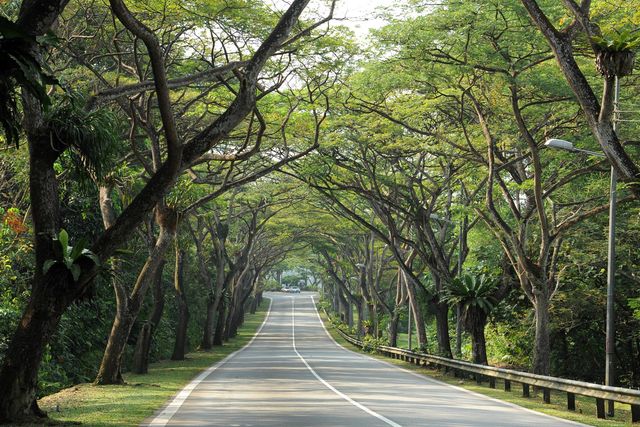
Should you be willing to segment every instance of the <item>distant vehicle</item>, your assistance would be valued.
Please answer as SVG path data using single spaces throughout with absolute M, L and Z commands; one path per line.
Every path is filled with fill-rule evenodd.
M 300 288 L 298 287 L 290 287 L 289 290 L 289 292 L 294 293 L 300 293 Z
M 283 287 L 282 286 L 281 291 L 287 293 L 285 292 L 290 292 L 289 288 L 285 287 Z

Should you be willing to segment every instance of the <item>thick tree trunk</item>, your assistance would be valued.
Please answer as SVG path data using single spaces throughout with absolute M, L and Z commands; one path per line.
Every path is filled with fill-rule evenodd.
M 127 342 L 127 341 L 135 319 L 131 315 L 128 304 L 119 303 L 117 309 L 115 318 L 110 333 L 99 370 L 98 374 L 95 380 L 95 384 L 124 384 L 121 372 L 122 358 Z
M 340 316 L 342 321 L 347 324 L 350 328 L 353 327 L 353 321 L 352 308 L 350 303 L 348 299 L 339 287 L 337 290 L 340 309 L 339 310 L 341 314 Z
M 232 271 L 225 275 L 225 261 L 221 243 L 220 249 L 217 254 L 216 279 L 215 289 L 207 304 L 207 316 L 201 346 L 201 348 L 206 350 L 210 349 L 215 345 L 221 345 L 215 343 L 215 335 L 217 332 L 217 326 L 220 322 L 219 318 L 221 309 L 224 313 L 222 306 L 222 298 L 224 291 L 227 287 L 231 277 Z
M 37 394 L 38 372 L 43 352 L 51 336 L 57 328 L 63 311 L 68 306 L 55 290 L 58 286 L 70 286 L 63 282 L 67 280 L 63 277 L 61 281 L 48 281 L 39 286 L 34 287 L 34 293 L 12 338 L 11 343 L 5 355 L 4 363 L 0 375 L 0 424 L 29 416 L 45 416 L 46 414 L 39 410 L 35 399 Z M 63 276 L 67 276 L 67 271 L 62 271 Z
M 133 361 L 133 372 L 139 374 L 144 374 L 148 373 L 148 369 L 151 346 L 153 337 L 162 317 L 164 309 L 164 289 L 162 281 L 162 275 L 165 264 L 164 260 L 159 267 L 154 278 L 153 291 L 153 310 L 148 320 L 144 323 L 138 336 Z
M 217 315 L 215 308 L 215 296 L 211 294 L 207 300 L 206 315 L 205 322 L 203 330 L 203 337 L 201 343 L 200 348 L 204 350 L 210 350 L 213 346 L 213 340 L 215 328 L 216 315 Z
M 399 312 L 396 308 L 393 313 L 391 317 L 389 322 L 388 341 L 388 345 L 392 347 L 397 347 L 398 326 L 399 324 Z
M 243 322 L 244 314 L 244 307 L 240 306 L 235 312 L 233 317 L 230 322 L 229 328 L 229 332 L 228 337 L 233 339 L 237 334 L 238 329 Z
M 56 329 L 63 313 L 77 295 L 76 287 L 69 272 L 60 265 L 54 265 L 44 278 L 42 272 L 44 262 L 48 259 L 57 259 L 53 249 L 53 236 L 57 235 L 60 225 L 60 215 L 57 180 L 53 165 L 60 153 L 51 143 L 50 136 L 44 125 L 42 111 L 37 100 L 23 90 L 23 103 L 30 155 L 29 176 L 32 216 L 34 227 L 35 272 L 32 282 L 32 290 L 29 303 L 23 313 L 7 350 L 0 373 L 0 423 L 19 419 L 26 416 L 45 416 L 44 412 L 40 411 L 36 403 L 38 372 L 42 355 L 46 346 Z M 56 9 L 52 8 L 44 13 L 55 13 Z
M 136 283 L 130 296 L 126 296 L 127 303 L 118 307 L 116 315 L 95 383 L 100 384 L 122 384 L 121 367 L 122 358 L 131 329 L 140 311 L 147 290 L 164 258 L 166 252 L 175 238 L 176 222 L 175 212 L 165 208 L 157 208 L 156 219 L 160 226 L 160 231 L 155 246 L 138 276 Z
M 535 316 L 535 338 L 533 358 L 533 373 L 543 375 L 549 375 L 550 371 L 550 331 L 549 324 L 550 320 L 549 313 L 549 302 L 547 298 L 543 296 L 538 296 L 534 304 Z
M 478 309 L 473 309 L 469 308 L 475 312 L 468 314 L 471 316 L 468 329 L 472 340 L 472 357 L 474 363 L 487 365 L 488 363 L 486 351 L 485 329 L 487 316 L 484 312 Z
M 228 306 L 227 315 L 224 321 L 224 325 L 223 339 L 226 343 L 232 336 L 232 324 L 236 316 L 237 311 L 238 297 L 237 293 L 239 285 L 237 282 L 233 287 L 232 296 Z
M 436 332 L 438 344 L 438 351 L 440 356 L 451 358 L 452 356 L 451 350 L 448 317 L 449 308 L 447 303 L 442 302 L 436 302 L 435 304 Z
M 250 304 L 250 314 L 255 314 L 255 313 L 257 310 L 259 298 L 256 296 L 252 298 Z
M 456 327 L 455 332 L 456 336 L 455 351 L 455 356 L 461 359 L 462 355 L 462 332 L 463 326 L 461 316 L 462 318 L 461 308 L 460 304 L 456 304 Z
M 174 277 L 174 281 L 176 297 L 178 308 L 178 322 L 176 328 L 176 336 L 174 348 L 171 360 L 184 360 L 185 356 L 187 341 L 187 332 L 189 316 L 189 311 L 186 293 L 186 285 L 184 279 L 184 273 L 186 258 L 184 250 L 176 250 L 176 265 Z
M 405 281 L 407 288 L 409 299 L 409 303 L 418 336 L 418 341 L 419 347 L 422 351 L 427 348 L 427 339 L 426 330 L 423 317 L 421 308 L 418 302 L 414 284 L 410 280 L 406 280 L 405 276 Z
M 224 328 L 225 324 L 226 301 L 222 298 L 218 310 L 214 336 L 213 343 L 214 346 L 219 346 L 223 345 Z
M 358 299 L 355 305 L 356 305 L 356 309 L 358 314 L 357 329 L 357 335 L 359 336 L 364 334 L 364 325 L 363 327 L 364 315 L 365 311 L 363 305 L 364 307 L 364 301 L 361 297 L 360 299 Z

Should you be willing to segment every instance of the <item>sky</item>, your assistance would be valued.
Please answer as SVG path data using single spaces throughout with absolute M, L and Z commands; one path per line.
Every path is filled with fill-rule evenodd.
M 366 39 L 369 29 L 374 28 L 380 28 L 384 23 L 383 19 L 376 18 L 377 13 L 376 9 L 382 7 L 395 5 L 393 0 L 338 0 L 334 16 L 337 18 L 346 18 L 345 20 L 338 23 L 347 26 L 355 32 L 359 40 Z
M 341 25 L 349 27 L 355 34 L 357 38 L 361 43 L 365 43 L 370 28 L 379 28 L 384 24 L 384 20 L 377 18 L 378 11 L 376 9 L 382 7 L 391 7 L 399 2 L 391 0 L 337 0 L 334 15 L 333 25 Z M 323 10 L 328 11 L 329 0 L 316 0 L 311 2 L 307 10 Z M 267 3 L 271 3 L 275 8 L 281 10 L 285 9 L 291 0 L 266 0 Z

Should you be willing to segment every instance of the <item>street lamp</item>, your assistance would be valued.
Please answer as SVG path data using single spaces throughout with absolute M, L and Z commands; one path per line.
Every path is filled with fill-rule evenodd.
M 608 246 L 607 275 L 607 298 L 606 321 L 606 340 L 605 349 L 606 353 L 605 370 L 605 385 L 610 386 L 614 386 L 614 361 L 615 335 L 614 303 L 615 281 L 615 229 L 617 196 L 616 192 L 617 188 L 617 174 L 612 165 L 610 175 L 610 198 L 609 221 Z M 571 142 L 558 139 L 550 139 L 545 142 L 545 146 L 600 157 L 606 157 L 603 153 L 580 149 L 575 147 Z M 608 401 L 608 411 L 610 416 L 614 415 L 613 401 Z

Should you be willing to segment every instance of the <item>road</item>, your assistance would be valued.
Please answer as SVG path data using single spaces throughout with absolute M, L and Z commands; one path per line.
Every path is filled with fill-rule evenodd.
M 303 293 L 297 295 L 273 294 L 270 312 L 260 331 L 250 344 L 197 378 L 152 420 L 144 425 L 157 426 L 316 426 L 320 427 L 359 426 L 365 427 L 412 426 L 524 426 L 575 426 L 579 424 L 547 416 L 442 383 L 373 358 L 345 349 L 334 342 L 323 327 L 310 294 Z

